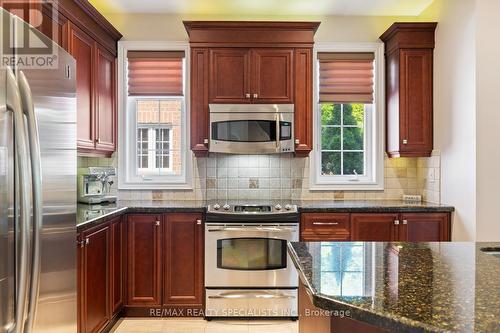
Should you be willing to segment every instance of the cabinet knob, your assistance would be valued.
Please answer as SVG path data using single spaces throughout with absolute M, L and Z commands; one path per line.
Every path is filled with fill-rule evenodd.
M 197 225 L 201 225 L 202 224 L 202 220 L 201 219 L 197 219 L 196 221 Z
M 258 98 L 258 94 L 253 94 L 253 98 Z
M 400 221 L 399 220 L 395 220 L 394 223 L 394 225 L 399 225 L 400 223 Z
M 403 220 L 403 224 L 406 225 L 408 224 L 408 221 L 407 220 Z
M 208 139 L 204 139 L 203 142 L 204 144 L 208 144 L 209 142 L 209 140 Z
M 247 99 L 251 97 L 251 95 L 252 94 L 248 93 L 246 94 L 245 95 L 245 96 Z
M 156 222 L 155 220 L 155 225 L 158 226 L 160 226 L 160 222 L 158 219 Z
M 408 140 L 406 139 L 404 139 L 403 142 L 403 144 L 406 144 L 404 145 L 408 144 Z

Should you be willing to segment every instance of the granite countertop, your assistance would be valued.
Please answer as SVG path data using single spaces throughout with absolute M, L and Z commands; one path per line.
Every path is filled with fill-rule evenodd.
M 205 207 L 206 203 L 203 201 L 166 201 L 138 200 L 122 200 L 111 204 L 100 204 L 96 205 L 80 204 L 77 205 L 77 228 L 88 228 L 127 213 L 156 213 L 179 212 L 205 212 Z
M 175 201 L 135 200 L 121 200 L 113 204 L 94 205 L 78 204 L 77 223 L 78 228 L 88 228 L 96 224 L 101 223 L 125 213 L 156 213 L 179 212 L 205 212 L 207 205 L 215 203 L 215 201 L 197 201 L 193 200 Z M 426 203 L 411 204 L 400 201 L 377 201 L 373 200 L 355 201 L 322 201 L 312 200 L 310 201 L 291 201 L 286 203 L 296 204 L 299 208 L 299 212 L 374 212 L 446 212 L 450 212 L 455 211 L 453 207 L 443 205 Z M 242 200 L 240 203 L 262 204 L 278 203 L 278 201 L 263 200 L 257 201 Z M 226 201 L 218 201 L 219 204 L 224 204 Z M 228 201 L 231 203 L 235 203 L 239 201 Z
M 328 212 L 332 211 L 339 212 L 390 212 L 396 210 L 400 212 L 453 212 L 455 207 L 444 205 L 424 202 L 420 203 L 408 203 L 401 200 L 388 201 L 384 200 L 338 200 L 334 201 L 330 200 L 314 200 L 310 201 L 297 201 L 296 203 L 300 208 L 300 212 Z
M 331 311 L 349 311 L 351 319 L 358 320 L 392 332 L 500 332 L 500 257 L 484 253 L 481 249 L 487 247 L 500 247 L 500 243 L 472 243 L 462 242 L 440 243 L 318 242 L 310 243 L 298 242 L 289 244 L 288 250 L 303 282 L 310 294 L 313 304 L 319 308 Z

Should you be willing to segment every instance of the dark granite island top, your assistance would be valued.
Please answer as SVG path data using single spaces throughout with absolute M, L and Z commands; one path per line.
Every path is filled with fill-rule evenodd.
M 480 251 L 484 248 L 500 248 L 500 243 L 394 243 L 372 242 L 318 242 L 310 243 L 298 242 L 289 244 L 288 250 L 313 303 L 318 308 L 330 311 L 349 311 L 350 318 L 392 332 L 500 332 L 500 257 Z

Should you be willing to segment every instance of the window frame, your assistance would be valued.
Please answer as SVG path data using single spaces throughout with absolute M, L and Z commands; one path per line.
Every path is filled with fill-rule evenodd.
M 190 94 L 188 81 L 190 76 L 190 53 L 189 42 L 152 42 L 130 41 L 118 41 L 118 168 L 118 189 L 193 189 L 192 177 L 193 173 L 193 156 L 189 148 L 190 116 L 189 100 Z M 179 175 L 136 175 L 137 155 L 137 135 L 136 106 L 130 105 L 144 99 L 177 100 L 182 99 L 181 132 L 181 157 L 182 169 Z M 183 84 L 184 96 L 128 96 L 127 91 L 128 87 L 127 70 L 127 51 L 142 51 L 140 50 L 157 51 L 184 51 L 185 55 L 183 69 Z
M 154 175 L 158 170 L 162 172 L 168 173 L 172 171 L 171 157 L 172 155 L 172 147 L 171 143 L 173 138 L 173 127 L 170 125 L 162 125 L 158 126 L 150 125 L 138 125 L 137 129 L 147 129 L 148 146 L 147 151 L 152 153 L 150 156 L 148 153 L 148 168 L 137 168 L 146 174 L 150 174 Z M 150 148 L 152 147 L 156 147 L 157 142 L 158 143 L 156 135 L 156 130 L 163 130 L 168 129 L 168 141 L 162 141 L 164 142 L 168 142 L 169 146 L 168 152 L 169 160 L 169 166 L 166 168 L 156 168 L 156 159 L 157 157 L 156 152 L 156 148 Z M 150 165 L 153 166 L 155 167 L 149 167 Z M 140 155 L 143 156 L 143 154 Z
M 313 51 L 313 148 L 310 159 L 310 191 L 339 190 L 346 190 L 375 191 L 384 189 L 384 151 L 385 109 L 385 75 L 384 46 L 383 42 L 367 43 L 325 43 L 317 42 Z M 350 175 L 326 176 L 321 174 L 321 134 L 322 130 L 321 115 L 321 107 L 319 101 L 319 63 L 317 56 L 319 52 L 373 52 L 375 56 L 374 65 L 374 100 L 371 115 L 365 114 L 365 167 L 366 175 L 362 176 Z M 366 123 L 367 117 L 371 124 Z

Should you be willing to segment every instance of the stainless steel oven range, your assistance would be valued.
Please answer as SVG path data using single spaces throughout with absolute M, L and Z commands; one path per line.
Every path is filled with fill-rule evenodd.
M 299 240 L 299 228 L 297 207 L 293 205 L 223 205 L 214 204 L 208 207 L 205 229 L 205 272 L 206 302 L 205 315 L 207 319 L 215 317 L 276 317 L 297 318 L 298 297 L 298 276 L 287 253 L 287 242 Z

